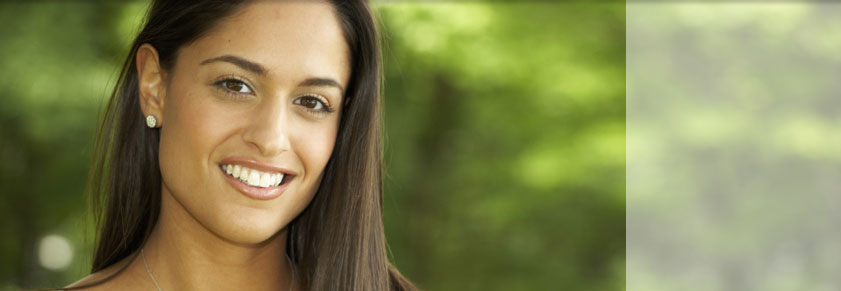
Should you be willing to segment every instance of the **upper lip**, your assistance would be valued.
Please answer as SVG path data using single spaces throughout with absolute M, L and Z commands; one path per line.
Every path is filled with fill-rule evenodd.
M 290 175 L 295 176 L 298 174 L 293 170 L 276 164 L 261 162 L 253 158 L 235 157 L 228 157 L 220 161 L 220 164 L 225 165 L 239 165 L 265 172 L 276 172 L 281 173 L 285 175 Z

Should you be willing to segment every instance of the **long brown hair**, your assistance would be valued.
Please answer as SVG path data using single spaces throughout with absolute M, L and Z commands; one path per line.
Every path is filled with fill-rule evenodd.
M 324 170 L 322 181 L 311 203 L 288 227 L 287 253 L 300 271 L 306 287 L 312 290 L 411 290 L 415 288 L 388 261 L 383 222 L 382 149 L 382 133 L 380 115 L 381 58 L 376 27 L 369 5 L 363 0 L 331 0 L 350 49 L 351 75 L 333 153 Z M 159 130 L 145 128 L 140 108 L 137 70 L 134 59 L 139 46 L 148 42 L 158 51 L 160 63 L 164 70 L 172 69 L 179 48 L 196 40 L 243 5 L 245 1 L 215 0 L 192 1 L 154 0 L 146 15 L 145 22 L 126 59 L 98 129 L 89 182 L 89 195 L 98 233 L 91 272 L 99 271 L 137 253 L 157 222 L 161 204 L 161 174 L 158 165 Z

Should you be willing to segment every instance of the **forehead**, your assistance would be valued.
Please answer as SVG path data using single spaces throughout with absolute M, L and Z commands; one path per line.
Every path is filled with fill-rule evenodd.
M 236 55 L 260 64 L 265 67 L 270 78 L 288 80 L 299 77 L 304 78 L 312 76 L 330 77 L 346 84 L 350 73 L 349 52 L 341 26 L 331 4 L 320 1 L 259 1 L 247 5 L 219 23 L 211 30 L 193 43 L 183 48 L 179 56 L 179 63 L 182 59 L 189 65 L 196 66 L 203 60 L 224 55 Z

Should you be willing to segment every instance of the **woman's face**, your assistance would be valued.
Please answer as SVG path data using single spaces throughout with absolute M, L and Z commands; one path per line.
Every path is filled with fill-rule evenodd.
M 176 62 L 161 83 L 164 88 L 159 97 L 160 159 L 164 195 L 171 195 L 178 204 L 162 208 L 181 208 L 206 229 L 223 238 L 239 243 L 261 243 L 282 229 L 310 203 L 319 184 L 323 170 L 331 154 L 338 129 L 344 92 L 350 75 L 349 50 L 331 4 L 313 1 L 267 2 L 252 3 L 221 22 L 200 39 L 180 49 Z

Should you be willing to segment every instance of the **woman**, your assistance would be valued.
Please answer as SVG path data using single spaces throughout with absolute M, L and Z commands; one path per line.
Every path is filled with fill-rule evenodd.
M 135 40 L 101 124 L 90 183 L 99 232 L 91 274 L 66 289 L 119 290 L 400 290 L 415 289 L 388 262 L 382 219 L 381 134 L 379 109 L 379 48 L 369 7 L 362 1 L 191 1 L 157 0 L 150 6 L 144 27 Z

